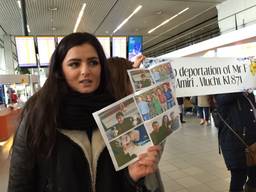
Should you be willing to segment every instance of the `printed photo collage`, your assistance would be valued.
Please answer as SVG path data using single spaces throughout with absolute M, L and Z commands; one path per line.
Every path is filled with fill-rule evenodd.
M 171 83 L 170 78 L 166 81 L 160 82 L 152 85 L 122 99 L 94 113 L 93 115 L 97 123 L 110 154 L 116 170 L 122 169 L 138 159 L 139 154 L 146 152 L 148 147 L 159 144 L 165 140 L 167 136 L 172 133 L 180 127 L 179 113 L 172 83 Z
M 126 97 L 116 102 L 97 112 L 93 113 L 95 119 L 110 153 L 116 169 L 119 170 L 127 166 L 131 163 L 138 159 L 138 155 L 146 151 L 148 147 L 159 144 L 169 135 L 179 127 L 179 113 L 175 108 L 176 104 L 175 97 L 172 91 L 172 84 L 168 81 L 155 85 L 153 85 L 134 94 Z M 177 119 L 178 122 L 174 123 Z

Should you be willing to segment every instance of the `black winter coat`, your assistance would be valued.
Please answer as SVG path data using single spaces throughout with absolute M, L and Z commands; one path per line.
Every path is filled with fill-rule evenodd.
M 256 142 L 256 121 L 253 112 L 252 108 L 248 101 L 243 93 L 232 93 L 230 94 L 224 94 L 216 95 L 215 98 L 217 105 L 217 109 L 225 121 L 245 140 L 248 145 L 252 144 L 252 143 Z M 246 168 L 245 147 L 231 131 L 222 123 L 219 129 L 219 139 L 220 145 L 226 165 L 228 169 L 241 168 Z M 254 97 L 251 93 L 247 98 L 249 98 L 255 106 L 255 101 Z
M 144 188 L 143 182 L 134 183 L 131 179 L 126 169 L 116 172 L 108 152 L 100 135 L 99 130 L 93 132 L 92 143 L 91 145 L 89 142 L 85 132 L 83 136 L 79 131 L 70 131 L 70 133 L 59 131 L 57 133 L 56 143 L 53 155 L 50 158 L 46 159 L 38 157 L 32 155 L 27 146 L 24 125 L 21 124 L 17 132 L 12 153 L 9 180 L 8 192 L 122 192 L 126 192 L 147 191 Z M 85 146 L 78 144 L 86 141 Z M 86 151 L 86 144 L 87 148 L 92 151 Z M 88 157 L 93 160 L 88 161 Z
M 178 106 L 179 105 L 183 105 L 184 103 L 184 98 L 182 97 L 177 97 Z

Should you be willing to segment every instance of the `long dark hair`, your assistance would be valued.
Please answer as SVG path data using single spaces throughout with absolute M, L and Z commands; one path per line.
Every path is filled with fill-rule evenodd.
M 113 57 L 108 59 L 108 64 L 110 71 L 110 89 L 113 94 L 114 98 L 118 100 L 123 98 L 128 95 L 132 93 L 130 87 L 131 89 L 131 83 L 128 76 L 127 71 L 128 69 L 132 69 L 132 67 L 133 63 L 128 60 L 124 58 L 117 57 Z
M 44 156 L 49 156 L 53 149 L 56 140 L 56 136 L 57 120 L 62 99 L 68 92 L 70 88 L 69 88 L 62 71 L 62 64 L 65 57 L 68 51 L 72 48 L 87 43 L 94 47 L 98 55 L 100 61 L 101 67 L 101 79 L 100 84 L 98 88 L 95 92 L 101 92 L 106 91 L 108 79 L 107 61 L 105 56 L 104 51 L 100 43 L 94 35 L 87 33 L 73 33 L 63 38 L 55 50 L 51 58 L 49 70 L 49 75 L 43 87 L 29 99 L 25 106 L 23 111 L 22 118 L 23 120 L 25 117 L 25 123 L 27 138 L 27 144 L 29 148 L 32 151 Z

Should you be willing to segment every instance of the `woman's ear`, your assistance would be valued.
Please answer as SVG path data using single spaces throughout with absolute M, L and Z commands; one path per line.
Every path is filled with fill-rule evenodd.
M 57 69 L 56 72 L 55 71 L 54 75 L 56 79 L 62 79 L 60 80 L 65 79 L 65 77 L 63 73 L 62 69 L 58 71 Z

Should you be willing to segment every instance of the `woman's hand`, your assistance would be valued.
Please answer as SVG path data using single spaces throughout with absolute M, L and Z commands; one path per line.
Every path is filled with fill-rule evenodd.
M 244 95 L 246 96 L 250 95 L 253 91 L 252 89 L 244 89 L 243 92 Z
M 140 64 L 142 63 L 145 58 L 145 56 L 144 55 L 141 55 L 137 56 L 135 60 L 133 65 L 131 66 L 134 68 L 139 68 Z
M 147 153 L 144 153 L 139 156 L 139 160 L 132 164 L 128 166 L 128 169 L 130 177 L 136 182 L 141 178 L 153 173 L 157 170 L 160 156 L 161 146 L 159 145 L 155 145 L 157 146 L 152 146 L 149 148 L 148 149 Z

